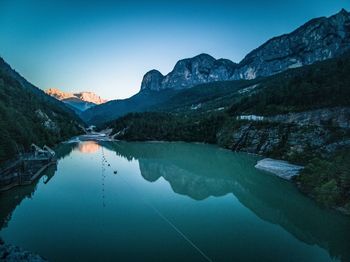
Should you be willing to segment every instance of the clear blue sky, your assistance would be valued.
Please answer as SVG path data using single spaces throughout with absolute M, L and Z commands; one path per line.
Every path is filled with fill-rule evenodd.
M 140 1 L 136 0 L 122 1 L 113 1 L 101 0 L 97 1 L 37 0 L 0 0 L 0 55 L 14 68 L 32 83 L 43 89 L 54 87 L 67 91 L 94 91 L 107 99 L 124 98 L 134 94 L 139 90 L 143 75 L 152 68 L 157 69 L 164 74 L 168 73 L 179 59 L 191 57 L 204 52 L 210 54 L 216 58 L 226 58 L 238 62 L 250 51 L 274 36 L 289 32 L 312 18 L 331 15 L 343 8 L 350 10 L 350 0 L 262 0 L 226 1 L 214 0 Z

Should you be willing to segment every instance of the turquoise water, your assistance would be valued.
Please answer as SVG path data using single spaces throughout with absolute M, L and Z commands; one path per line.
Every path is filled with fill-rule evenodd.
M 209 145 L 178 143 L 129 143 L 123 142 L 98 144 L 94 142 L 62 145 L 58 150 L 59 160 L 57 166 L 53 166 L 33 185 L 17 188 L 0 195 L 0 237 L 8 242 L 38 253 L 52 261 L 299 261 L 350 261 L 350 218 L 319 208 L 314 202 L 300 194 L 292 184 L 267 173 L 256 170 L 254 166 L 259 157 L 235 153 Z

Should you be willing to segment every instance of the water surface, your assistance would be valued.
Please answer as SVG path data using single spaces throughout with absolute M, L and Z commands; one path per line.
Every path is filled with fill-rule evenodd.
M 0 195 L 0 235 L 5 241 L 38 253 L 52 261 L 299 261 L 350 261 L 350 219 L 337 213 L 319 208 L 314 202 L 300 194 L 292 184 L 279 178 L 254 168 L 258 156 L 234 153 L 209 145 L 178 143 L 106 143 L 85 142 L 63 145 L 58 149 L 59 163 L 46 171 L 45 175 L 33 185 L 17 188 Z

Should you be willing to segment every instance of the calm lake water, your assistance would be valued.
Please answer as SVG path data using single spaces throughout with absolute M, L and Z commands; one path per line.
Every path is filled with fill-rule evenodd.
M 254 165 L 259 158 L 251 155 L 235 153 L 208 145 L 177 143 L 106 143 L 85 142 L 77 144 L 66 144 L 58 148 L 59 161 L 57 166 L 52 166 L 36 184 L 16 189 L 0 194 L 0 237 L 6 241 L 42 255 L 52 261 L 299 261 L 350 261 L 350 219 L 334 212 L 321 209 L 314 202 L 300 194 L 292 184 L 272 175 L 255 169 Z

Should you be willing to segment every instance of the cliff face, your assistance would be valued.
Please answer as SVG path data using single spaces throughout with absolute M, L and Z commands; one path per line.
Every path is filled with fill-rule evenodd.
M 171 72 L 164 76 L 158 70 L 153 70 L 147 73 L 144 77 L 141 86 L 141 91 L 146 89 L 158 91 L 165 89 L 183 89 L 192 87 L 196 85 L 210 82 L 231 80 L 248 79 L 253 79 L 257 77 L 267 76 L 275 74 L 291 68 L 299 67 L 327 59 L 337 57 L 350 49 L 350 14 L 343 9 L 338 13 L 328 18 L 325 17 L 313 19 L 289 34 L 282 35 L 271 39 L 261 46 L 251 52 L 238 64 L 226 59 L 216 59 L 207 54 L 203 54 L 190 58 L 178 61 Z
M 338 13 L 328 18 L 323 17 L 314 19 L 300 27 L 291 33 L 276 37 L 268 41 L 264 44 L 247 55 L 239 64 L 239 68 L 235 73 L 233 79 L 252 79 L 261 76 L 267 76 L 278 73 L 287 69 L 299 67 L 330 58 L 336 57 L 342 54 L 350 48 L 350 14 L 343 9 Z
M 240 122 L 239 126 L 231 127 L 226 127 L 218 133 L 218 143 L 225 147 L 229 148 L 236 151 L 242 151 L 266 155 L 276 155 L 288 158 L 304 154 L 306 152 L 314 152 L 315 156 L 318 155 L 329 156 L 337 150 L 343 147 L 350 145 L 350 108 L 336 108 L 316 110 L 261 118 L 249 118 L 259 120 L 245 120 Z
M 141 90 L 154 90 L 158 91 L 162 89 L 162 81 L 164 77 L 159 71 L 155 70 L 151 70 L 144 75 L 141 86 Z
M 192 58 L 184 59 L 177 62 L 173 70 L 164 77 L 158 70 L 153 70 L 147 73 L 144 77 L 141 86 L 141 90 L 148 89 L 157 91 L 165 89 L 185 89 L 199 84 L 230 79 L 232 77 L 236 64 L 229 60 L 223 59 L 218 60 L 207 54 L 201 54 Z
M 173 70 L 164 77 L 158 70 L 152 70 L 144 76 L 141 86 L 141 90 L 149 89 L 157 91 L 165 89 L 182 89 L 191 87 L 199 84 L 230 79 L 233 75 L 236 64 L 229 60 L 223 59 L 218 60 L 207 54 L 201 54 L 192 58 L 184 59 L 177 62 Z

